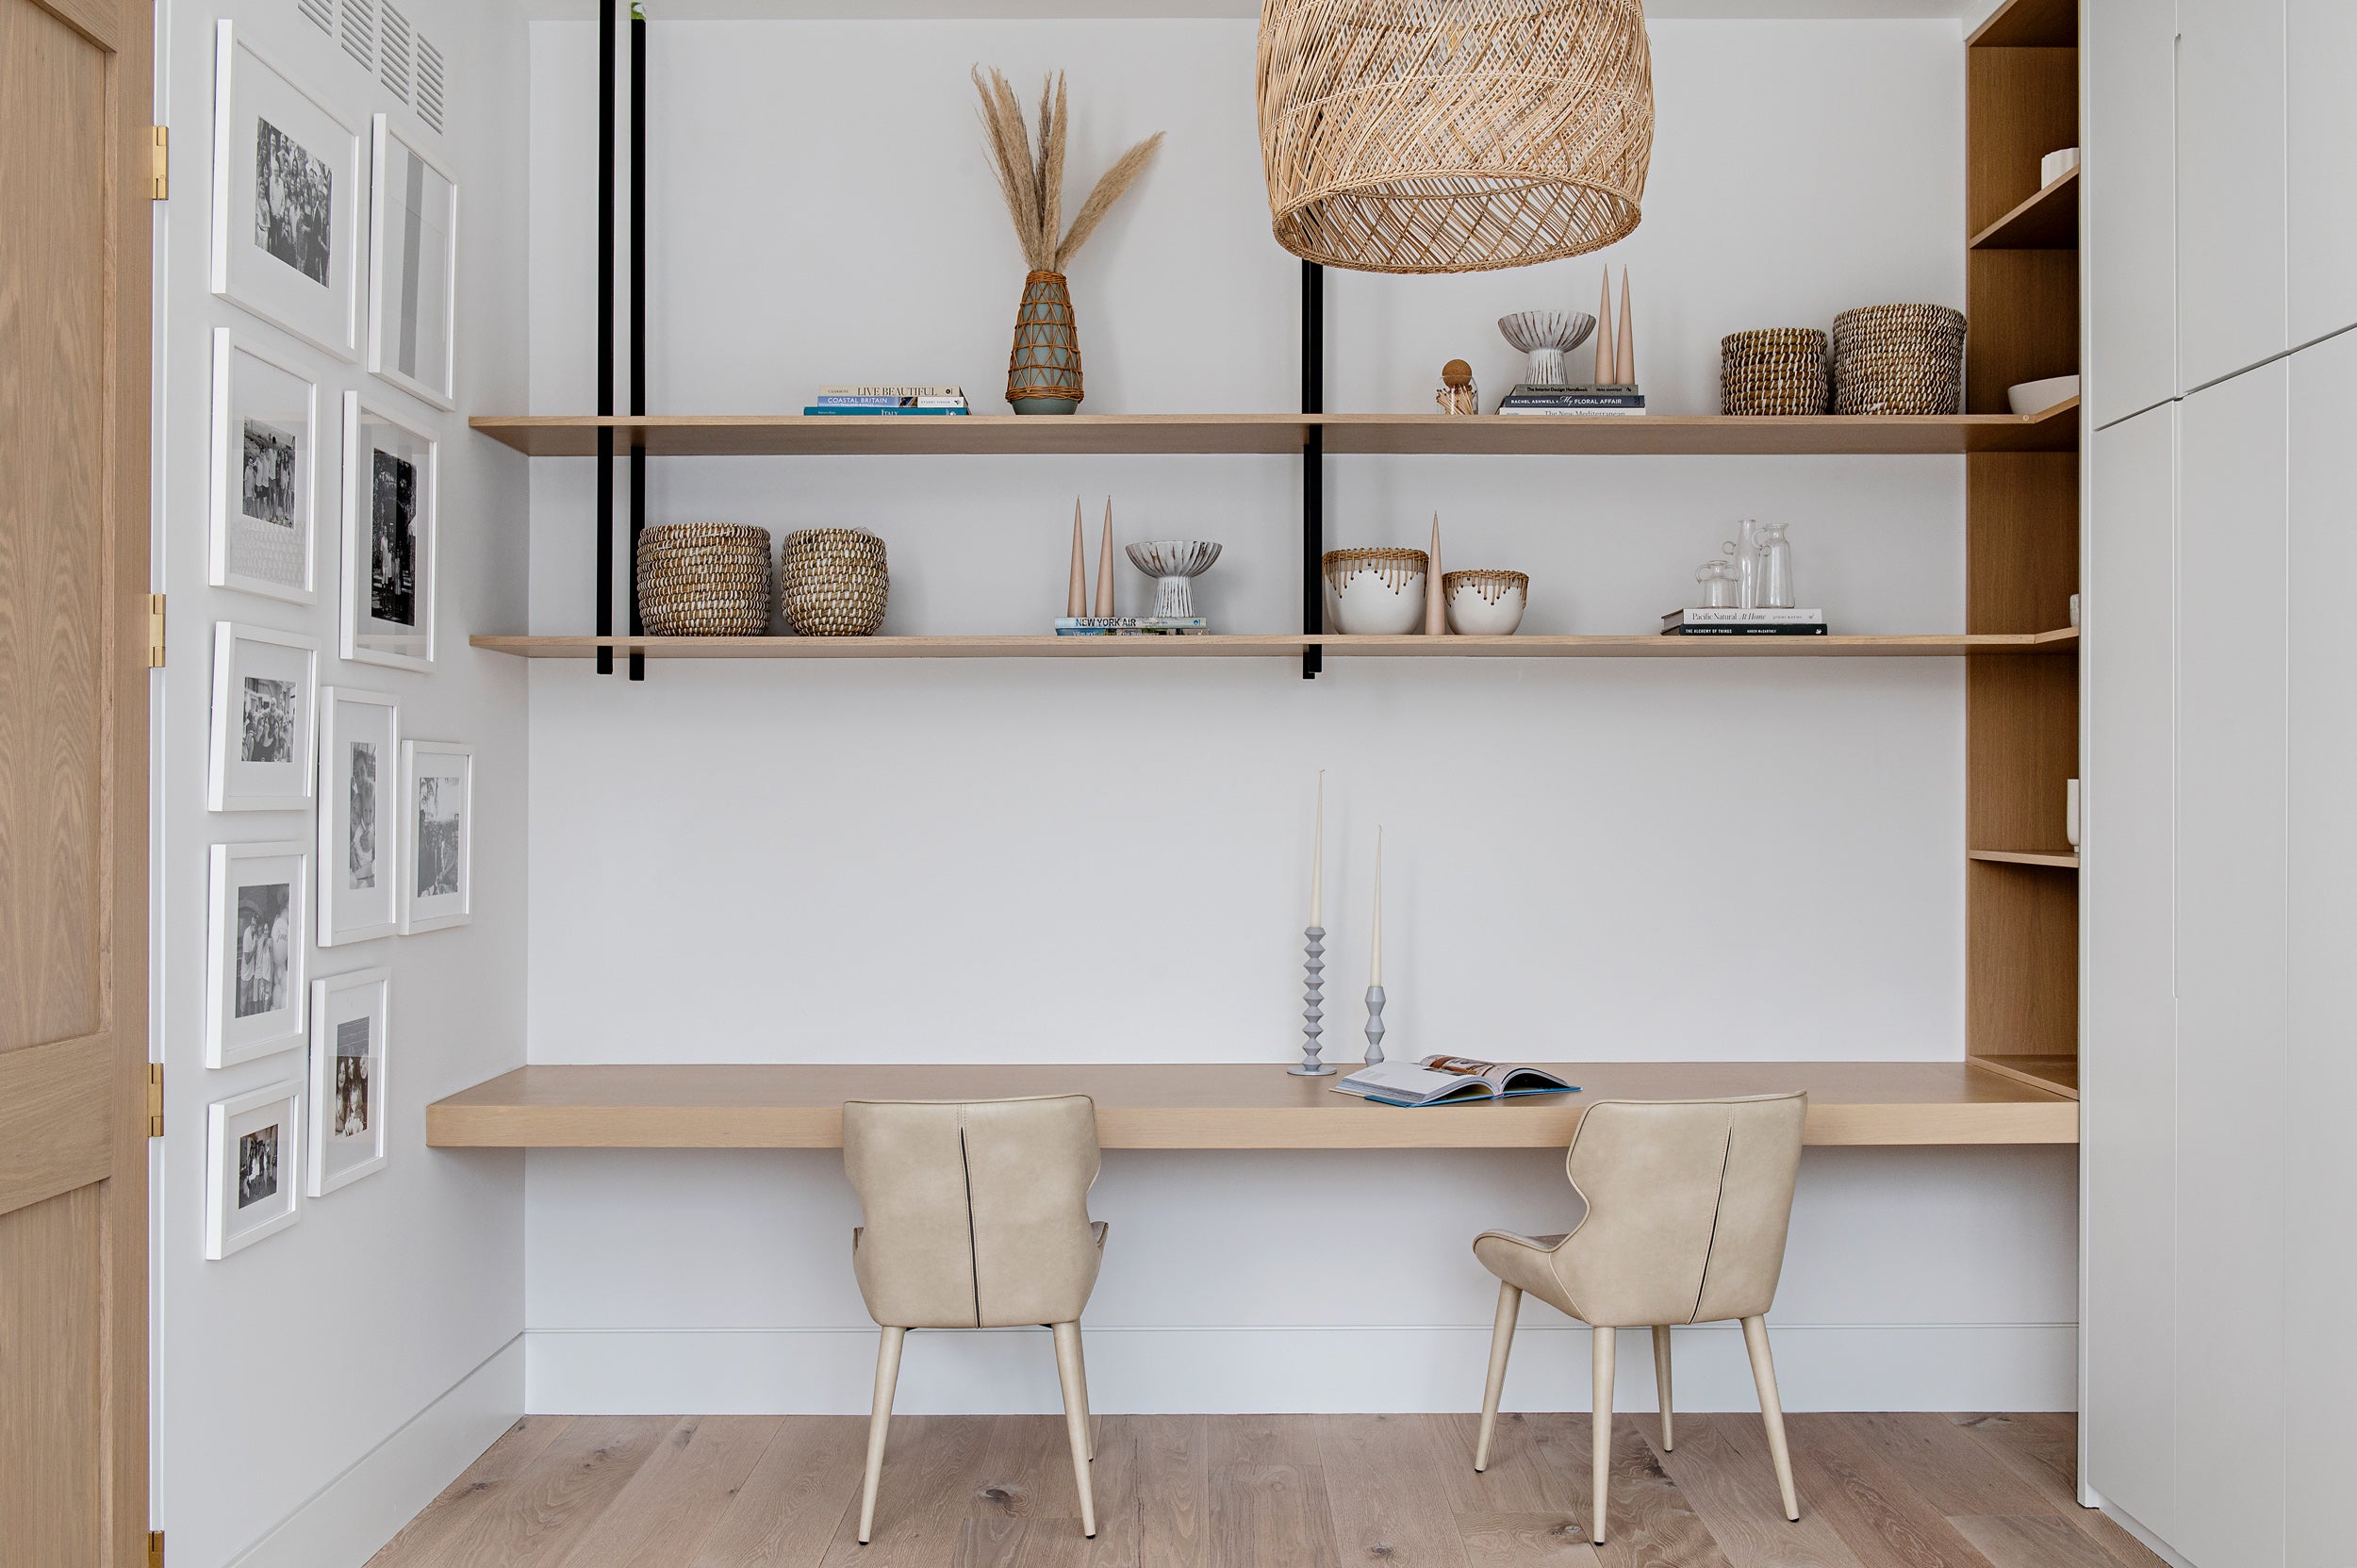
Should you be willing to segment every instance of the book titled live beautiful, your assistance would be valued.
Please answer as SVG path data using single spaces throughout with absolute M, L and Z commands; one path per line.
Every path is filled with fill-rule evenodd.
M 1386 1062 L 1366 1066 L 1333 1084 L 1333 1092 L 1349 1094 L 1376 1103 L 1410 1107 L 1577 1092 L 1577 1088 L 1544 1068 L 1525 1065 L 1503 1064 L 1452 1055 L 1430 1055 L 1413 1064 Z

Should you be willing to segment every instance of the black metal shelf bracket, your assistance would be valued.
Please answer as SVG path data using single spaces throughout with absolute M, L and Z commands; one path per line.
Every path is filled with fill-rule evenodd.
M 617 38 L 615 0 L 601 0 L 600 169 L 597 358 L 597 409 L 602 418 L 613 415 L 615 365 L 616 114 Z M 614 459 L 615 437 L 611 425 L 602 425 L 599 434 L 599 463 L 596 493 L 595 634 L 602 638 L 613 635 Z M 595 671 L 602 676 L 614 672 L 612 649 L 601 646 L 596 652 Z
M 1323 490 L 1323 426 L 1312 422 L 1306 427 L 1303 450 L 1302 565 L 1302 608 L 1304 635 L 1314 636 L 1323 631 L 1323 574 L 1324 512 Z M 1302 264 L 1302 410 L 1307 416 L 1324 413 L 1324 337 L 1323 266 L 1305 259 Z M 1310 645 L 1302 652 L 1302 678 L 1314 679 L 1322 671 L 1322 647 Z
M 647 414 L 646 147 L 647 21 L 633 3 L 631 18 L 630 292 L 630 413 L 635 417 Z M 629 626 L 632 636 L 643 635 L 638 589 L 638 548 L 646 519 L 647 459 L 643 437 L 635 435 L 630 451 L 629 484 L 630 605 Z M 628 678 L 635 683 L 645 681 L 645 653 L 635 649 L 628 655 Z

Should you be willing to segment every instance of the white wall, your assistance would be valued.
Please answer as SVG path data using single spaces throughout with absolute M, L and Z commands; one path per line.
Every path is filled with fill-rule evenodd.
M 516 1157 L 446 1159 L 422 1147 L 425 1103 L 521 1061 L 524 1041 L 526 684 L 514 664 L 466 648 L 470 632 L 515 624 L 524 603 L 524 461 L 464 430 L 465 413 L 514 406 L 523 396 L 522 352 L 525 25 L 514 7 L 420 0 L 404 9 L 451 59 L 447 132 L 409 127 L 461 182 L 460 413 L 437 412 L 209 294 L 206 272 L 214 22 L 224 14 L 353 123 L 405 109 L 284 0 L 167 7 L 158 91 L 173 136 L 173 192 L 161 217 L 157 508 L 172 645 L 158 700 L 156 1027 L 169 1091 L 156 1233 L 155 1512 L 176 1568 L 354 1568 L 513 1417 L 521 1406 L 522 1171 Z M 475 920 L 470 927 L 310 951 L 311 977 L 383 964 L 393 970 L 388 1056 L 390 1160 L 387 1169 L 304 1207 L 301 1224 L 217 1263 L 203 1260 L 206 1105 L 305 1071 L 300 1050 L 210 1072 L 203 1063 L 207 843 L 313 836 L 310 814 L 209 814 L 204 809 L 211 623 L 220 618 L 305 632 L 321 640 L 321 680 L 398 693 L 404 734 L 476 745 Z M 306 608 L 206 586 L 210 335 L 222 324 L 314 371 L 321 389 L 319 603 Z M 428 676 L 337 659 L 340 393 L 355 387 L 441 434 L 437 668 Z
M 1329 770 L 1328 1039 L 1358 1037 L 1374 826 L 1387 824 L 1389 1045 L 1563 1058 L 1953 1059 L 1962 1055 L 1962 679 L 1950 661 L 1399 663 L 1345 660 L 1310 684 L 1285 661 L 654 666 L 643 686 L 550 663 L 531 672 L 532 1061 L 1266 1060 L 1295 1049 L 1311 776 Z M 1022 269 L 977 144 L 966 67 L 1071 71 L 1075 189 L 1132 138 L 1166 128 L 1161 160 L 1072 269 L 1093 411 L 1285 410 L 1296 397 L 1298 265 L 1270 242 L 1251 102 L 1253 25 L 1229 22 L 659 25 L 651 63 L 652 407 L 670 412 L 789 410 L 822 380 L 955 380 L 994 406 Z M 1096 1203 L 1116 1236 L 1091 1318 L 1103 1409 L 1468 1407 L 1492 1292 L 1464 1247 L 1486 1224 L 1559 1228 L 1566 1197 L 1551 1156 L 1111 1155 Z M 1603 258 L 1635 283 L 1640 373 L 1660 412 L 1714 411 L 1718 336 L 1889 299 L 1961 299 L 1962 51 L 1950 23 L 1656 23 L 1659 130 L 1643 228 Z M 842 1250 L 850 1197 L 827 1156 L 546 1154 L 528 1169 L 533 1409 L 865 1409 L 865 1326 Z M 1744 514 L 1793 522 L 1803 598 L 1861 633 L 1962 626 L 1962 465 L 1955 459 L 1330 459 L 1328 543 L 1417 543 L 1439 508 L 1449 564 L 1529 569 L 1533 631 L 1648 630 Z M 2067 1151 L 1813 1153 L 1776 1322 L 1790 1404 L 2058 1409 L 2070 1404 L 2075 1196 Z M 1277 457 L 656 461 L 650 519 L 872 526 L 893 552 L 892 633 L 1037 630 L 1061 608 L 1071 495 L 1114 496 L 1122 536 L 1206 536 L 1228 548 L 1197 590 L 1222 630 L 1282 630 L 1298 613 L 1298 463 Z M 1592 308 L 1601 265 L 1442 279 L 1329 275 L 1329 407 L 1425 409 L 1444 358 L 1469 357 L 1492 399 L 1517 376 L 1493 318 L 1533 305 Z M 592 406 L 595 29 L 545 22 L 533 30 L 532 410 Z M 532 630 L 588 629 L 591 466 L 534 463 Z M 1036 1346 L 995 1352 L 948 1341 L 911 1357 L 903 1409 L 1008 1408 L 1047 1398 Z M 1577 1358 L 1540 1352 L 1518 1367 L 1514 1398 L 1569 1401 Z M 1686 1380 L 1698 1400 L 1749 1403 L 1739 1356 L 1721 1345 Z M 1374 1348 L 1396 1370 L 1376 1382 L 1340 1359 Z

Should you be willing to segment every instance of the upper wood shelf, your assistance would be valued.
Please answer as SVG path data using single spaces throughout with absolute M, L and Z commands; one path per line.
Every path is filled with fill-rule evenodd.
M 1608 1098 L 1679 1098 L 1806 1090 L 1811 1098 L 1805 1138 L 1811 1145 L 2000 1145 L 2076 1143 L 2077 1105 L 2012 1075 L 1982 1071 L 1963 1062 L 1558 1064 L 1580 1095 L 1416 1110 L 1379 1106 L 1329 1091 L 1334 1081 L 1293 1078 L 1275 1061 L 1261 1065 L 534 1065 L 512 1071 L 428 1106 L 427 1143 L 439 1147 L 840 1147 L 842 1102 L 861 1098 L 965 1099 L 1079 1092 L 1096 1099 L 1100 1143 L 1113 1149 L 1565 1147 L 1588 1103 Z
M 2079 243 L 2078 171 L 2075 167 L 2019 204 L 1970 240 L 1970 248 L 1977 250 L 2071 250 Z
M 1973 850 L 1968 851 L 1968 859 L 1986 863 L 2076 870 L 2081 864 L 2076 852 L 2059 853 Z
M 1327 454 L 1602 455 L 1933 454 L 1986 452 L 2076 450 L 2078 402 L 2072 400 L 2034 416 L 1986 414 L 1940 417 L 1810 416 L 1769 417 L 1680 416 L 1530 418 L 1350 414 L 843 417 L 790 415 L 476 417 L 471 427 L 531 456 L 595 456 L 600 426 L 612 427 L 619 454 L 639 442 L 651 455 L 812 455 L 1299 454 L 1311 427 L 1322 428 Z
M 1967 47 L 2076 47 L 2078 42 L 2078 0 L 2007 0 L 1967 39 Z

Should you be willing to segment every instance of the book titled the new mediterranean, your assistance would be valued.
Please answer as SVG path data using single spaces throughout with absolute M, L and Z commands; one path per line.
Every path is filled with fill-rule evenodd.
M 1412 1107 L 1576 1092 L 1578 1088 L 1549 1070 L 1529 1065 L 1502 1064 L 1453 1055 L 1430 1055 L 1412 1064 L 1386 1062 L 1364 1067 L 1333 1084 L 1334 1092 L 1352 1095 L 1376 1103 Z

